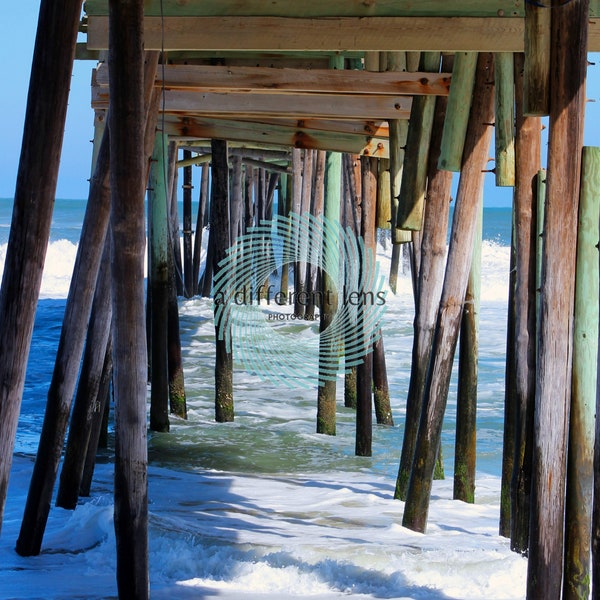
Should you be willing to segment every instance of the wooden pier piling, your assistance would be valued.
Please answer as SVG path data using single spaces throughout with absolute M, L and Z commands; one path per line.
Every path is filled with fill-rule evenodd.
M 423 406 L 415 448 L 415 455 L 410 478 L 403 519 L 403 526 L 423 533 L 426 527 L 433 473 L 440 440 L 442 422 L 446 404 L 452 366 L 470 267 L 473 243 L 483 183 L 483 176 L 488 157 L 493 117 L 493 59 L 491 54 L 483 53 L 479 56 L 476 72 L 475 91 L 465 141 L 462 167 L 442 294 L 423 399 Z
M 577 221 L 580 181 L 587 60 L 587 41 L 589 6 L 588 0 L 581 0 L 553 7 L 551 34 L 552 45 L 548 163 L 540 309 L 540 323 L 534 427 L 533 470 L 527 593 L 530 599 L 552 600 L 561 596 L 563 571 L 565 486 L 569 412 L 571 391 L 574 285 Z
M 110 147 L 112 289 L 113 293 L 113 349 L 115 416 L 115 527 L 117 546 L 117 582 L 119 597 L 143 600 L 149 597 L 148 549 L 148 515 L 146 397 L 147 366 L 144 273 L 145 233 L 145 188 L 148 167 L 143 152 L 146 120 L 144 100 L 143 1 L 135 0 L 126 3 L 110 0 L 109 5 L 110 40 L 109 45 L 109 71 L 111 94 L 109 111 Z

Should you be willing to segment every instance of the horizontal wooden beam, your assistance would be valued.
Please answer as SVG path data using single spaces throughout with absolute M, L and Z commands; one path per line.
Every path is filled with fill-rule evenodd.
M 377 16 L 435 16 L 442 17 L 461 16 L 484 17 L 524 17 L 524 1 L 514 0 L 418 0 L 372 0 L 368 2 L 364 0 L 268 0 L 203 0 L 199 2 L 183 2 L 179 0 L 144 0 L 144 13 L 149 16 L 249 16 L 276 16 L 308 18 L 338 16 L 354 17 Z M 87 0 L 85 4 L 86 13 L 90 15 L 108 15 L 108 0 Z M 591 0 L 590 5 L 590 14 L 597 17 L 600 0 Z
M 292 0 L 241 0 L 202 0 L 202 2 L 187 2 L 183 3 L 179 0 L 153 0 L 146 0 L 144 4 L 144 13 L 149 16 L 226 16 L 276 16 L 302 18 L 340 16 L 362 17 L 370 16 L 466 16 L 470 14 L 478 16 L 497 16 L 499 11 L 511 16 L 519 3 L 509 0 L 490 1 L 472 0 L 453 1 L 443 0 L 421 0 L 417 3 L 412 0 L 381 0 L 369 2 L 362 0 L 304 0 L 300 2 Z M 88 15 L 108 15 L 108 0 L 86 0 L 85 10 Z
M 346 152 L 383 158 L 389 157 L 389 147 L 387 138 L 336 132 L 297 127 L 290 125 L 227 120 L 223 119 L 205 118 L 185 116 L 165 115 L 165 132 L 174 139 L 185 143 L 194 140 L 226 139 L 233 142 L 244 142 L 250 144 L 257 144 L 261 147 L 265 146 L 286 148 L 291 147 Z
M 524 48 L 524 19 L 499 17 L 373 17 L 287 18 L 283 17 L 228 16 L 220 17 L 146 17 L 144 25 L 146 50 L 224 50 L 269 51 L 424 51 L 522 52 Z M 88 20 L 87 37 L 88 49 L 106 49 L 108 45 L 108 16 L 90 16 Z M 592 20 L 589 25 L 589 51 L 600 51 L 600 21 Z
M 201 115 L 206 114 L 225 116 L 232 118 L 257 117 L 277 117 L 339 119 L 376 119 L 380 120 L 397 119 L 408 119 L 413 98 L 405 96 L 330 94 L 296 94 L 264 93 L 258 94 L 236 93 L 219 93 L 178 90 L 166 90 L 163 95 L 164 101 L 163 112 L 168 113 L 177 113 Z M 92 87 L 92 107 L 97 110 L 107 109 L 109 101 L 108 88 Z
M 169 65 L 157 71 L 157 85 L 164 85 L 167 90 L 193 90 L 202 92 L 225 93 L 229 92 L 250 93 L 293 93 L 377 94 L 396 95 L 448 95 L 451 78 L 450 74 L 410 72 L 375 72 L 358 70 L 306 69 L 247 67 L 189 65 Z M 97 68 L 96 81 L 99 86 L 108 86 L 108 67 L 104 63 Z

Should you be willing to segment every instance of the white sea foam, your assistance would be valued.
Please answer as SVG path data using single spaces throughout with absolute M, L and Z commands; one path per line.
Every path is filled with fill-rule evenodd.
M 236 422 L 218 425 L 214 423 L 213 377 L 214 361 L 214 325 L 210 300 L 197 298 L 180 302 L 180 310 L 189 420 L 172 419 L 170 434 L 150 434 L 150 581 L 153 598 L 182 600 L 217 597 L 227 600 L 282 600 L 305 597 L 315 600 L 354 599 L 516 599 L 525 597 L 526 559 L 511 552 L 507 541 L 497 535 L 499 511 L 499 472 L 502 436 L 503 362 L 509 248 L 485 242 L 483 251 L 480 365 L 479 455 L 475 506 L 452 500 L 452 461 L 455 412 L 455 382 L 451 388 L 442 438 L 448 480 L 434 483 L 427 534 L 419 534 L 402 527 L 403 503 L 392 498 L 402 439 L 404 407 L 409 376 L 413 310 L 411 281 L 407 273 L 400 278 L 398 295 L 388 294 L 384 328 L 386 355 L 395 427 L 374 427 L 372 458 L 354 457 L 354 413 L 342 407 L 341 386 L 336 437 L 315 434 L 316 393 L 279 389 L 237 367 L 234 376 Z M 20 558 L 14 551 L 32 468 L 32 439 L 39 434 L 45 387 L 53 367 L 50 359 L 45 372 L 39 360 L 30 376 L 40 383 L 27 388 L 18 440 L 15 459 L 0 543 L 0 598 L 22 599 L 116 598 L 112 486 L 112 465 L 105 459 L 98 464 L 90 499 L 83 499 L 74 512 L 52 507 L 40 557 Z M 66 297 L 77 246 L 57 241 L 48 248 L 50 278 L 44 277 L 42 297 Z M 381 273 L 388 277 L 390 246 L 379 251 Z M 55 322 L 40 334 L 57 337 L 60 329 Z M 0 266 L 4 263 L 5 245 L 0 247 Z

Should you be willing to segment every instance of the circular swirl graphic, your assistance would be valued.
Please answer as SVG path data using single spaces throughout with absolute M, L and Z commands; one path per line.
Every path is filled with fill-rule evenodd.
M 292 388 L 309 388 L 336 378 L 340 374 L 361 363 L 365 355 L 372 351 L 373 342 L 378 339 L 385 306 L 384 278 L 380 276 L 374 254 L 365 247 L 363 240 L 348 229 L 344 230 L 338 223 L 325 218 L 291 213 L 287 218 L 279 216 L 252 228 L 229 248 L 214 279 L 213 294 L 218 337 L 249 372 L 269 381 Z M 278 270 L 291 263 L 316 265 L 325 273 L 335 289 L 326 292 L 328 301 L 336 301 L 332 320 L 322 332 L 317 321 L 306 321 L 293 314 L 294 303 L 307 299 L 291 291 L 276 291 L 276 286 L 265 282 Z M 316 292 L 322 302 L 324 292 Z

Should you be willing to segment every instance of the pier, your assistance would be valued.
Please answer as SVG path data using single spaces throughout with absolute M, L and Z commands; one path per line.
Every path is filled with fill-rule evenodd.
M 144 0 L 68 0 L 61 5 L 41 0 L 12 222 L 0 295 L 0 526 L 2 522 L 30 345 L 52 215 L 73 61 L 89 60 L 95 136 L 88 200 L 35 462 L 16 550 L 23 558 L 39 555 L 55 489 L 57 506 L 74 510 L 80 496 L 89 494 L 96 453 L 109 407 L 109 387 L 114 399 L 114 492 L 118 594 L 122 599 L 149 598 L 147 430 L 169 432 L 171 415 L 188 418 L 177 307 L 180 298 L 212 297 L 215 317 L 214 428 L 235 420 L 234 358 L 238 350 L 259 375 L 278 352 L 263 335 L 276 321 L 318 321 L 319 343 L 314 369 L 315 431 L 335 436 L 338 388 L 356 415 L 356 456 L 371 456 L 373 423 L 393 427 L 380 311 L 385 298 L 373 263 L 381 229 L 393 243 L 391 270 L 383 275 L 393 294 L 403 258 L 410 265 L 415 312 L 411 368 L 404 431 L 394 497 L 405 503 L 402 526 L 426 534 L 432 483 L 442 463 L 440 440 L 453 366 L 458 361 L 457 429 L 454 462 L 454 498 L 471 504 L 475 499 L 478 326 L 484 176 L 513 191 L 513 221 L 506 363 L 504 443 L 499 531 L 515 551 L 528 557 L 527 599 L 600 597 L 600 433 L 597 384 L 599 297 L 600 148 L 583 145 L 588 53 L 600 51 L 600 3 L 596 0 L 472 0 L 413 2 L 406 0 L 274 0 Z M 261 307 L 290 309 L 252 321 Z M 542 160 L 542 128 L 548 126 L 548 148 Z M 177 213 L 178 188 L 182 187 L 183 215 Z M 192 193 L 198 194 L 198 214 L 192 214 Z M 243 328 L 251 341 L 237 340 Z

